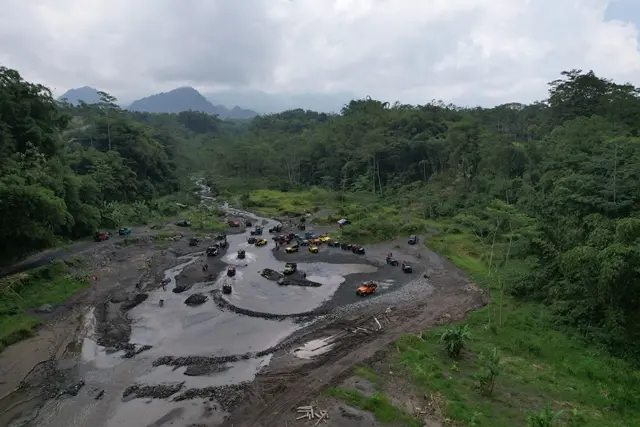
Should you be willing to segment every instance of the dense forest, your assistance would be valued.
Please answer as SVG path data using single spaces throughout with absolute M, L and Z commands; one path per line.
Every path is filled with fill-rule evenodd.
M 530 266 L 525 274 L 510 280 L 508 292 L 519 297 L 536 299 L 551 306 L 558 322 L 571 326 L 587 338 L 622 354 L 640 356 L 640 137 L 640 93 L 633 85 L 619 84 L 579 70 L 563 72 L 561 78 L 550 83 L 548 100 L 528 105 L 512 103 L 491 108 L 462 108 L 437 102 L 417 106 L 387 103 L 371 99 L 352 100 L 338 115 L 296 110 L 254 118 L 248 133 L 211 146 L 208 179 L 218 191 L 241 188 L 272 188 L 289 192 L 314 186 L 330 190 L 345 201 L 348 194 L 361 194 L 365 210 L 376 210 L 375 205 L 397 206 L 430 221 L 447 217 L 472 230 L 485 245 L 503 244 L 507 258 L 525 260 Z M 369 236 L 387 225 L 384 213 L 368 217 Z M 494 257 L 493 264 L 507 263 Z
M 258 117 L 250 121 L 224 121 L 204 113 L 156 114 L 122 111 L 109 94 L 101 93 L 101 103 L 75 106 L 54 101 L 48 88 L 24 81 L 16 71 L 0 67 L 0 199 L 1 241 L 11 243 L 0 248 L 0 260 L 6 260 L 74 238 L 90 235 L 99 228 L 146 222 L 154 212 L 171 213 L 170 205 L 160 204 L 164 197 L 192 185 L 187 178 L 197 170 L 203 171 L 216 191 L 235 196 L 260 187 L 292 192 L 316 187 L 333 196 L 336 203 L 367 213 L 357 225 L 369 236 L 382 237 L 429 227 L 430 221 L 449 220 L 472 231 L 483 244 L 491 248 L 489 264 L 499 268 L 518 259 L 529 267 L 505 286 L 513 296 L 541 301 L 551 307 L 558 323 L 570 326 L 584 337 L 623 355 L 640 357 L 640 201 L 640 93 L 633 85 L 617 83 L 577 69 L 562 73 L 561 78 L 550 83 L 548 100 L 528 105 L 512 103 L 491 108 L 461 108 L 435 101 L 417 106 L 366 99 L 353 100 L 336 115 L 300 110 Z M 389 220 L 387 206 L 423 221 L 398 226 Z M 494 246 L 502 251 L 494 256 Z
M 132 113 L 118 108 L 115 98 L 102 91 L 100 103 L 73 106 L 68 103 L 55 101 L 48 88 L 24 80 L 17 71 L 0 66 L 0 218 L 0 241 L 5 242 L 0 249 L 0 261 L 6 262 L 34 251 L 50 247 L 69 240 L 90 235 L 102 227 L 110 228 L 145 223 L 154 215 L 175 213 L 176 203 L 160 203 L 162 197 L 193 186 L 185 172 L 201 166 L 196 153 L 204 141 L 200 136 L 206 134 L 207 142 L 223 134 L 232 135 L 235 131 L 234 122 L 224 123 L 216 117 L 191 111 L 172 115 L 166 114 Z

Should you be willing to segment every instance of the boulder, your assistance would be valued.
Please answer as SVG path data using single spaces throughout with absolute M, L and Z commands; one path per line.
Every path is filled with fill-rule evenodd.
M 191 287 L 188 285 L 182 284 L 180 285 L 176 285 L 173 289 L 172 291 L 175 293 L 181 293 L 189 289 Z
M 48 313 L 52 313 L 53 311 L 53 306 L 49 304 L 44 304 L 39 307 L 36 310 L 37 313 L 47 314 Z
M 208 299 L 207 296 L 201 293 L 197 293 L 192 295 L 191 295 L 185 300 L 185 304 L 192 306 L 204 304 Z

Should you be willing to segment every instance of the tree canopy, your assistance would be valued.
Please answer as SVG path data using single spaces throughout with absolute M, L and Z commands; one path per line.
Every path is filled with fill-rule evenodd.
M 598 77 L 592 71 L 570 70 L 549 84 L 549 99 L 529 105 L 513 103 L 490 108 L 461 108 L 436 101 L 423 105 L 391 104 L 370 98 L 353 100 L 336 115 L 296 110 L 254 118 L 249 133 L 210 147 L 211 181 L 220 188 L 242 184 L 247 187 L 292 190 L 316 186 L 339 192 L 369 193 L 377 204 L 393 202 L 406 207 L 417 207 L 428 218 L 456 217 L 472 223 L 481 237 L 497 226 L 508 235 L 511 227 L 519 227 L 517 244 L 510 256 L 530 257 L 536 266 L 528 276 L 514 282 L 510 291 L 518 296 L 535 298 L 550 305 L 561 322 L 575 326 L 586 336 L 621 352 L 640 353 L 640 314 L 637 309 L 640 297 L 640 97 L 638 89 L 629 84 L 620 84 Z
M 8 261 L 33 251 L 50 247 L 60 240 L 90 235 L 100 227 L 120 227 L 125 220 L 143 222 L 157 197 L 176 192 L 181 180 L 198 160 L 194 153 L 204 142 L 198 136 L 205 133 L 209 141 L 226 131 L 225 126 L 217 117 L 190 111 L 176 115 L 164 114 L 132 113 L 120 109 L 111 95 L 100 91 L 100 102 L 96 104 L 81 103 L 75 107 L 65 102 L 57 102 L 47 87 L 25 81 L 16 70 L 0 67 L 0 229 L 0 241 L 5 242 L 0 249 L 0 261 Z
M 352 100 L 336 115 L 298 109 L 257 117 L 250 121 L 224 121 L 204 113 L 156 114 L 123 111 L 111 95 L 102 92 L 99 104 L 73 106 L 55 101 L 46 87 L 24 81 L 16 71 L 0 67 L 0 241 L 11 243 L 0 248 L 1 261 L 53 245 L 58 239 L 85 236 L 102 226 L 119 227 L 124 219 L 147 212 L 156 197 L 177 191 L 182 177 L 201 169 L 217 190 L 238 192 L 262 187 L 287 191 L 319 187 L 341 194 L 354 193 L 367 194 L 368 203 L 391 204 L 420 213 L 426 219 L 452 218 L 470 227 L 481 239 L 499 233 L 508 245 L 508 256 L 527 260 L 533 267 L 526 275 L 510 282 L 509 291 L 518 297 L 536 299 L 551 307 L 559 323 L 570 325 L 586 337 L 621 353 L 640 356 L 640 279 L 640 93 L 632 84 L 620 84 L 580 70 L 567 71 L 549 85 L 549 99 L 528 105 L 512 103 L 490 108 L 461 108 L 435 100 L 424 105 L 393 104 L 369 98 Z

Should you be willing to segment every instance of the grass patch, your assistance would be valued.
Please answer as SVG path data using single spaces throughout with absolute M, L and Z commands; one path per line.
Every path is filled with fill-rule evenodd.
M 28 314 L 29 310 L 39 307 L 45 304 L 59 304 L 88 287 L 90 283 L 86 275 L 73 273 L 81 265 L 78 259 L 73 258 L 65 262 L 60 261 L 38 269 L 4 278 L 0 282 L 0 349 L 33 335 L 35 327 L 39 325 L 39 319 Z
M 256 190 L 241 198 L 240 202 L 245 208 L 267 216 L 299 216 L 309 212 L 316 212 L 322 207 L 332 204 L 333 193 L 317 188 L 310 189 L 312 190 L 301 192 L 284 192 L 272 190 Z
M 210 232 L 220 232 L 228 230 L 228 224 L 223 220 L 224 213 L 218 210 L 198 209 L 192 209 L 185 213 L 185 218 L 191 221 L 192 225 L 191 229 L 195 231 Z
M 350 405 L 372 413 L 377 420 L 383 423 L 391 423 L 398 425 L 409 427 L 421 427 L 423 423 L 402 410 L 391 404 L 387 398 L 379 393 L 375 393 L 370 397 L 366 397 L 356 390 L 343 388 L 329 388 L 325 394 L 343 401 Z
M 366 379 L 376 386 L 380 384 L 380 379 L 375 372 L 372 371 L 369 367 L 365 366 L 357 366 L 354 370 L 354 375 L 359 376 Z
M 430 223 L 407 209 L 398 209 L 384 205 L 381 199 L 366 193 L 349 194 L 344 196 L 317 188 L 302 192 L 284 192 L 272 190 L 257 190 L 251 192 L 240 200 L 242 207 L 270 217 L 287 216 L 299 216 L 309 212 L 314 214 L 314 223 L 324 225 L 335 225 L 337 221 L 343 218 L 349 219 L 352 223 L 342 230 L 340 238 L 361 243 L 371 243 L 390 239 L 402 235 L 419 234 L 429 229 Z
M 472 333 L 472 338 L 458 361 L 450 359 L 439 342 L 444 327 L 423 332 L 421 341 L 416 335 L 405 335 L 397 343 L 400 352 L 395 361 L 422 390 L 442 393 L 447 401 L 445 416 L 467 426 L 475 417 L 481 426 L 506 427 L 526 425 L 527 411 L 539 412 L 548 402 L 554 410 L 566 410 L 556 425 L 596 427 L 618 427 L 640 425 L 640 405 L 638 401 L 640 372 L 625 361 L 615 358 L 596 348 L 588 347 L 578 339 L 553 328 L 549 311 L 542 305 L 514 300 L 501 292 L 499 284 L 508 284 L 529 268 L 527 260 L 514 260 L 490 276 L 487 261 L 490 256 L 475 235 L 443 223 L 439 228 L 450 230 L 432 237 L 430 244 L 469 274 L 480 285 L 492 293 L 492 302 L 488 307 L 470 314 L 467 321 Z M 478 371 L 478 356 L 489 352 L 496 347 L 501 353 L 501 368 L 494 393 L 487 398 L 477 391 L 473 374 Z

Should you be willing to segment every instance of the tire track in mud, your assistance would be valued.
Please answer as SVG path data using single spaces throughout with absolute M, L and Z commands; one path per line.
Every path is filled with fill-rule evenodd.
M 232 304 L 224 298 L 219 290 L 214 290 L 212 293 L 212 299 L 220 309 L 225 310 L 232 311 L 238 314 L 244 315 L 249 317 L 260 318 L 271 320 L 280 320 L 293 319 L 298 322 L 304 322 L 309 321 L 316 317 L 326 315 L 331 313 L 331 310 L 326 308 L 320 308 L 309 311 L 289 314 L 277 314 L 265 312 L 260 312 L 239 307 Z
M 310 339 L 310 335 L 314 335 L 323 330 L 330 329 L 341 330 L 351 332 L 369 322 L 369 317 L 366 321 L 361 319 L 357 320 L 348 320 L 337 318 L 330 316 L 325 316 L 323 320 L 322 324 L 317 324 L 309 325 L 286 339 L 275 345 L 261 351 L 230 355 L 220 356 L 163 356 L 155 360 L 151 365 L 155 367 L 164 365 L 176 367 L 205 367 L 212 370 L 219 369 L 220 365 L 267 356 L 294 347 Z M 347 334 L 335 336 L 333 342 L 337 343 L 337 349 L 342 346 L 340 344 Z M 360 335 L 364 337 L 371 335 Z

